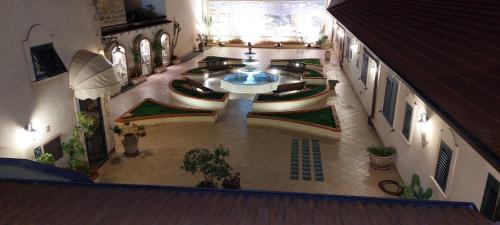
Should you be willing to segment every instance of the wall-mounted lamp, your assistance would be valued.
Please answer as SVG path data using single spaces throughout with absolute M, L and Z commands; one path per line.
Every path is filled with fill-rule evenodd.
M 341 38 L 345 37 L 344 36 L 344 31 L 342 29 L 338 29 L 338 36 Z
M 420 119 L 417 122 L 417 124 L 421 134 L 422 143 L 422 147 L 426 147 L 428 143 L 427 139 L 427 135 L 429 128 L 428 120 L 429 120 L 427 113 L 423 113 L 420 115 Z
M 204 79 L 208 79 L 209 77 L 209 73 L 204 73 Z
M 226 65 L 229 63 L 226 61 L 224 61 L 223 64 Z
M 33 127 L 33 126 L 31 122 L 27 122 L 25 126 L 24 125 L 24 129 L 26 132 L 33 133 L 37 132 Z
M 377 65 L 376 63 L 372 63 L 371 69 L 370 70 L 372 74 L 375 74 L 377 71 L 378 70 Z
M 301 64 L 297 63 L 296 62 L 295 67 L 300 67 L 300 65 Z

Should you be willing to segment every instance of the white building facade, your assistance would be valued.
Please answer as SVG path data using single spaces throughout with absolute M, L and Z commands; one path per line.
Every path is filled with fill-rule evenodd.
M 0 13 L 4 19 L 0 23 L 3 35 L 0 43 L 2 51 L 0 66 L 0 73 L 2 80 L 0 84 L 0 125 L 0 157 L 5 157 L 34 159 L 34 149 L 41 147 L 56 138 L 60 138 L 61 142 L 67 141 L 71 135 L 72 128 L 76 125 L 76 112 L 81 111 L 79 102 L 69 84 L 69 73 L 73 58 L 78 51 L 83 50 L 97 53 L 100 47 L 100 40 L 95 13 L 95 3 L 91 0 L 59 0 L 55 2 L 51 0 L 34 1 L 18 0 L 8 0 L 0 2 Z M 33 55 L 34 48 L 40 46 L 52 46 L 51 55 L 57 55 L 61 62 L 59 66 L 61 70 L 48 76 L 43 76 L 48 71 L 37 71 L 37 60 Z M 103 134 L 105 138 L 105 148 L 109 153 L 114 147 L 114 142 L 112 134 L 109 128 L 112 123 L 108 106 L 109 96 L 102 98 L 100 106 L 102 111 Z M 32 126 L 31 132 L 24 129 L 28 125 Z
M 335 29 L 336 49 L 339 49 L 341 55 L 340 59 L 343 70 L 366 110 L 367 117 L 385 145 L 394 147 L 397 151 L 395 158 L 395 165 L 406 184 L 410 183 L 412 174 L 419 174 L 423 186 L 432 188 L 434 192 L 433 199 L 443 200 L 473 202 L 480 210 L 482 203 L 488 178 L 500 180 L 500 173 L 467 142 L 449 124 L 422 99 L 421 94 L 416 92 L 372 52 L 345 27 L 336 20 Z M 442 169 L 439 160 L 443 160 L 443 154 L 447 158 L 449 169 Z M 436 179 L 436 175 L 441 176 L 446 175 L 444 179 Z

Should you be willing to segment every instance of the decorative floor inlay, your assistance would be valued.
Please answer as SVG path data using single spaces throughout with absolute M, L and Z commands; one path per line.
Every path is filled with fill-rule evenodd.
M 310 149 L 309 140 L 307 139 L 303 139 L 302 142 L 302 167 L 303 165 L 302 176 L 303 180 L 311 180 L 311 176 L 310 157 Z
M 313 160 L 314 168 L 315 180 L 318 181 L 324 181 L 322 165 L 320 147 L 320 145 L 318 140 L 312 140 L 312 146 Z
M 299 179 L 299 139 L 297 138 L 293 138 L 292 141 L 291 152 L 290 171 L 290 179 L 295 180 Z

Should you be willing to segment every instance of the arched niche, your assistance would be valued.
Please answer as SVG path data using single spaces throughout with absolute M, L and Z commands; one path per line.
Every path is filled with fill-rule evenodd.
M 117 42 L 112 42 L 106 46 L 104 53 L 105 53 L 105 57 L 111 62 L 120 80 L 122 86 L 128 85 L 129 81 L 127 60 L 127 56 L 128 52 L 126 50 L 125 46 L 122 45 Z
M 134 43 L 134 61 L 139 71 L 142 75 L 148 75 L 152 73 L 152 44 L 150 40 L 146 37 L 141 35 L 137 37 L 136 36 Z
M 164 66 L 168 66 L 170 63 L 171 54 L 170 53 L 170 36 L 166 31 L 162 30 L 159 30 L 155 36 L 155 44 L 158 43 L 160 44 L 162 48 L 161 53 L 159 56 L 161 59 Z M 155 54 L 155 57 L 158 57 L 158 55 Z

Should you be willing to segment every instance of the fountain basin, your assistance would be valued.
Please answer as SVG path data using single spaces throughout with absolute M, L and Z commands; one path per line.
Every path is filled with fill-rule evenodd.
M 267 93 L 277 89 L 278 84 L 279 86 L 280 76 L 264 72 L 246 72 L 244 73 L 234 73 L 226 75 L 222 81 L 221 79 L 221 88 L 225 89 L 231 92 L 240 93 Z

